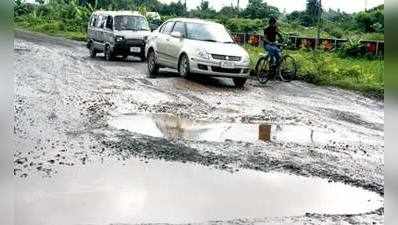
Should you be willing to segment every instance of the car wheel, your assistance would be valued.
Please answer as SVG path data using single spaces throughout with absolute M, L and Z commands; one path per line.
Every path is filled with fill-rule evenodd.
M 106 61 L 112 61 L 114 58 L 113 54 L 110 47 L 108 47 L 110 46 L 106 47 L 105 52 L 105 57 Z
M 157 64 L 155 52 L 154 51 L 150 51 L 148 55 L 148 60 L 147 65 L 150 79 L 151 78 L 155 78 L 159 71 L 159 65 Z
M 247 78 L 233 78 L 233 81 L 236 87 L 241 88 L 243 88 L 247 80 Z
M 180 76 L 185 78 L 189 76 L 190 76 L 190 65 L 188 56 L 185 54 L 183 54 L 180 59 L 178 69 Z
M 93 43 L 90 43 L 89 46 L 90 56 L 91 58 L 95 58 L 97 54 L 97 52 L 96 51 Z

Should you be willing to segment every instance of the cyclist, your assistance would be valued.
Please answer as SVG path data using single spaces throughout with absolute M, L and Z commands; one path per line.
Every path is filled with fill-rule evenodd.
M 281 59 L 282 59 L 280 47 L 279 49 L 276 42 L 277 40 L 277 36 L 279 41 L 283 41 L 283 38 L 279 31 L 277 20 L 274 16 L 269 19 L 269 26 L 265 28 L 264 29 L 264 47 L 266 51 L 267 51 L 271 58 L 271 61 L 274 66 L 280 63 Z

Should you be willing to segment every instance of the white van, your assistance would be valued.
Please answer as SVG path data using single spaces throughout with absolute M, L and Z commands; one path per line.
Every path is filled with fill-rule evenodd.
M 111 60 L 118 56 L 125 58 L 131 55 L 140 57 L 144 62 L 145 58 L 145 45 L 146 39 L 151 33 L 148 23 L 145 17 L 138 12 L 128 11 L 95 11 L 91 17 L 88 26 L 88 38 L 87 47 L 89 48 L 91 57 L 96 57 L 97 53 L 104 52 L 106 60 L 110 61 Z

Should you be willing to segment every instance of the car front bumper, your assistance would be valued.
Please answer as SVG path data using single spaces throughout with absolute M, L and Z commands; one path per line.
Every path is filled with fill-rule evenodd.
M 202 74 L 206 75 L 219 77 L 236 78 L 248 78 L 250 75 L 250 70 L 249 63 L 238 62 L 234 62 L 235 65 L 234 68 L 222 68 L 221 65 L 222 60 L 207 60 L 194 58 L 190 58 L 190 71 L 193 73 L 198 74 Z

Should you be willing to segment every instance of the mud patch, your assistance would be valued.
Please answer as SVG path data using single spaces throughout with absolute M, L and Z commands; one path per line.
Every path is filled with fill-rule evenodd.
M 369 122 L 365 120 L 359 115 L 351 112 L 328 109 L 327 110 L 332 118 L 336 118 L 337 120 L 344 121 L 354 124 L 362 126 L 367 128 L 372 129 L 379 131 L 384 131 L 384 124 L 372 122 Z
M 240 123 L 220 122 L 194 121 L 178 117 L 172 114 L 163 114 L 132 114 L 112 118 L 108 123 L 112 127 L 117 129 L 124 130 L 149 136 L 164 138 L 171 140 L 178 139 L 184 139 L 217 142 L 233 141 L 250 142 L 255 142 L 259 141 L 259 128 L 261 124 L 257 123 Z M 271 134 L 271 141 L 280 142 L 285 142 L 303 144 L 319 144 L 342 143 L 362 143 L 367 142 L 359 136 L 349 135 L 331 129 L 299 125 L 272 125 Z
M 288 216 L 301 216 L 307 213 L 330 214 L 357 214 L 364 213 L 378 209 L 383 206 L 383 198 L 377 194 L 339 183 L 332 183 L 325 179 L 302 177 L 280 173 L 266 173 L 249 170 L 242 170 L 233 174 L 225 171 L 217 170 L 198 165 L 154 160 L 149 162 L 143 162 L 136 159 L 127 161 L 126 166 L 118 162 L 107 162 L 103 164 L 89 164 L 84 167 L 73 167 L 59 171 L 57 175 L 49 179 L 38 177 L 16 180 L 17 193 L 16 198 L 16 224 L 44 225 L 133 223 L 179 223 L 202 222 L 212 220 L 226 220 L 242 218 L 258 218 Z

